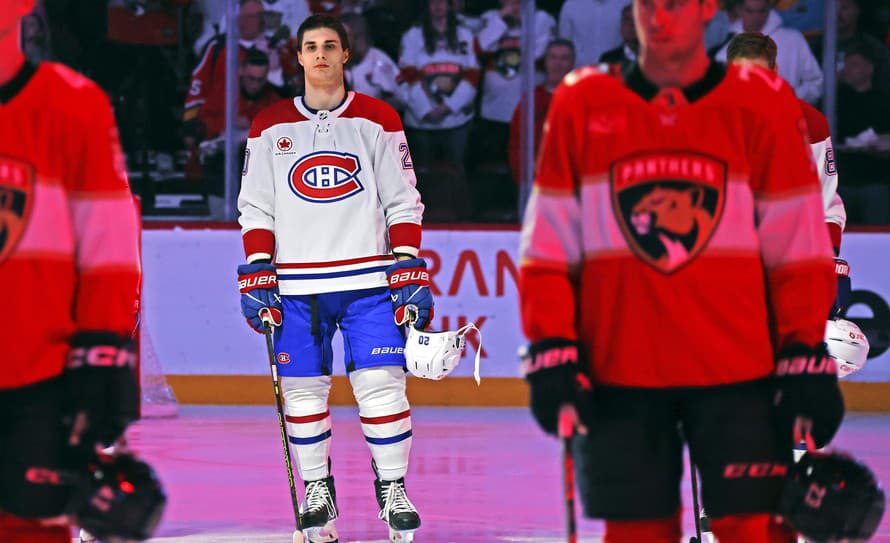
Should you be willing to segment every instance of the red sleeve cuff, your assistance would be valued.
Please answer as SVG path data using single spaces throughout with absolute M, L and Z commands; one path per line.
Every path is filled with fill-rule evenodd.
M 264 258 L 271 258 L 274 253 L 275 243 L 274 233 L 272 231 L 263 229 L 255 229 L 243 233 L 243 244 L 246 257 L 249 263 L 254 255 L 264 255 Z
M 422 230 L 420 225 L 411 223 L 400 223 L 389 226 L 390 247 L 394 250 L 398 248 L 413 248 L 415 253 L 418 251 L 421 243 Z
M 832 246 L 834 250 L 835 256 L 839 255 L 840 250 L 841 246 L 842 234 L 842 230 L 840 226 L 834 223 L 826 223 L 828 228 Z

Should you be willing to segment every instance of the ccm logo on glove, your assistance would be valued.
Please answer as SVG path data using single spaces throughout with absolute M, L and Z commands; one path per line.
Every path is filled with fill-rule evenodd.
M 238 282 L 239 288 L 242 293 L 247 292 L 256 288 L 267 288 L 273 286 L 277 286 L 277 275 L 273 272 L 264 271 L 241 277 Z
M 776 368 L 776 375 L 779 376 L 808 374 L 812 375 L 825 374 L 837 374 L 837 367 L 834 360 L 825 356 L 820 357 L 806 356 L 797 356 L 793 357 L 780 359 L 777 363 Z
M 105 367 L 135 367 L 135 354 L 128 349 L 107 345 L 100 345 L 89 347 L 80 347 L 72 348 L 70 352 L 66 368 L 73 369 L 86 366 Z

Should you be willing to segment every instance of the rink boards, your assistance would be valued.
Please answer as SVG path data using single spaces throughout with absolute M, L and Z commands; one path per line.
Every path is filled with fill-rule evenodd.
M 263 338 L 249 329 L 241 316 L 234 271 L 243 258 L 239 229 L 232 228 L 150 227 L 143 233 L 144 292 L 142 333 L 150 339 L 151 348 L 181 403 L 254 404 L 270 402 L 268 373 Z M 509 227 L 484 229 L 425 229 L 422 254 L 429 262 L 436 304 L 433 329 L 455 329 L 472 320 L 482 330 L 482 386 L 478 388 L 472 378 L 472 358 L 479 339 L 468 335 L 468 350 L 461 364 L 449 379 L 439 382 L 412 379 L 408 392 L 414 405 L 516 406 L 526 404 L 527 392 L 518 372 L 516 349 L 526 341 L 521 333 L 516 289 L 519 231 Z M 865 410 L 890 410 L 890 282 L 890 232 L 855 232 L 845 235 L 842 254 L 851 265 L 854 294 L 848 317 L 860 324 L 873 346 L 868 366 L 844 386 L 849 408 Z M 333 388 L 333 404 L 352 404 L 350 388 L 343 383 Z M 339 342 L 335 342 L 335 381 L 345 381 Z

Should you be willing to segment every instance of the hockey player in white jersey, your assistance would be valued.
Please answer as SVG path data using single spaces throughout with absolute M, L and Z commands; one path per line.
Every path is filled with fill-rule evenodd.
M 301 517 L 307 538 L 313 543 L 338 541 L 334 522 L 338 515 L 333 478 L 330 469 L 331 422 L 328 401 L 333 365 L 331 339 L 339 328 L 344 344 L 344 362 L 359 409 L 362 429 L 371 452 L 380 518 L 388 524 L 391 542 L 411 541 L 421 519 L 406 493 L 404 481 L 412 438 L 410 411 L 406 393 L 403 325 L 413 316 L 411 324 L 421 330 L 429 323 L 434 308 L 425 262 L 418 257 L 423 207 L 418 193 L 410 154 L 398 114 L 385 102 L 344 89 L 344 67 L 350 55 L 346 31 L 338 20 L 325 14 L 308 17 L 298 30 L 298 60 L 305 70 L 305 95 L 280 102 L 261 112 L 254 121 L 248 141 L 238 205 L 247 263 L 238 268 L 242 310 L 252 328 L 262 329 L 259 311 L 268 308 L 276 322 L 274 342 L 285 408 L 288 438 L 306 487 Z

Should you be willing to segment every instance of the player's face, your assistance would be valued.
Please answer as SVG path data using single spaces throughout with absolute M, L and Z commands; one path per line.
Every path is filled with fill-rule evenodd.
M 663 59 L 680 58 L 692 54 L 698 47 L 703 47 L 704 27 L 713 15 L 716 8 L 715 0 L 634 0 L 633 7 L 634 20 L 642 50 L 655 57 Z
M 0 0 L 0 41 L 12 32 L 18 29 L 22 18 L 33 10 L 35 0 Z
M 770 6 L 768 0 L 745 0 L 742 4 L 740 11 L 740 15 L 744 32 L 760 32 L 765 25 L 770 11 Z
M 327 86 L 333 84 L 343 84 L 343 77 L 344 67 L 349 57 L 349 51 L 342 48 L 340 37 L 335 30 L 328 28 L 318 28 L 304 32 L 302 46 L 298 56 L 299 63 L 303 66 L 308 84 Z

